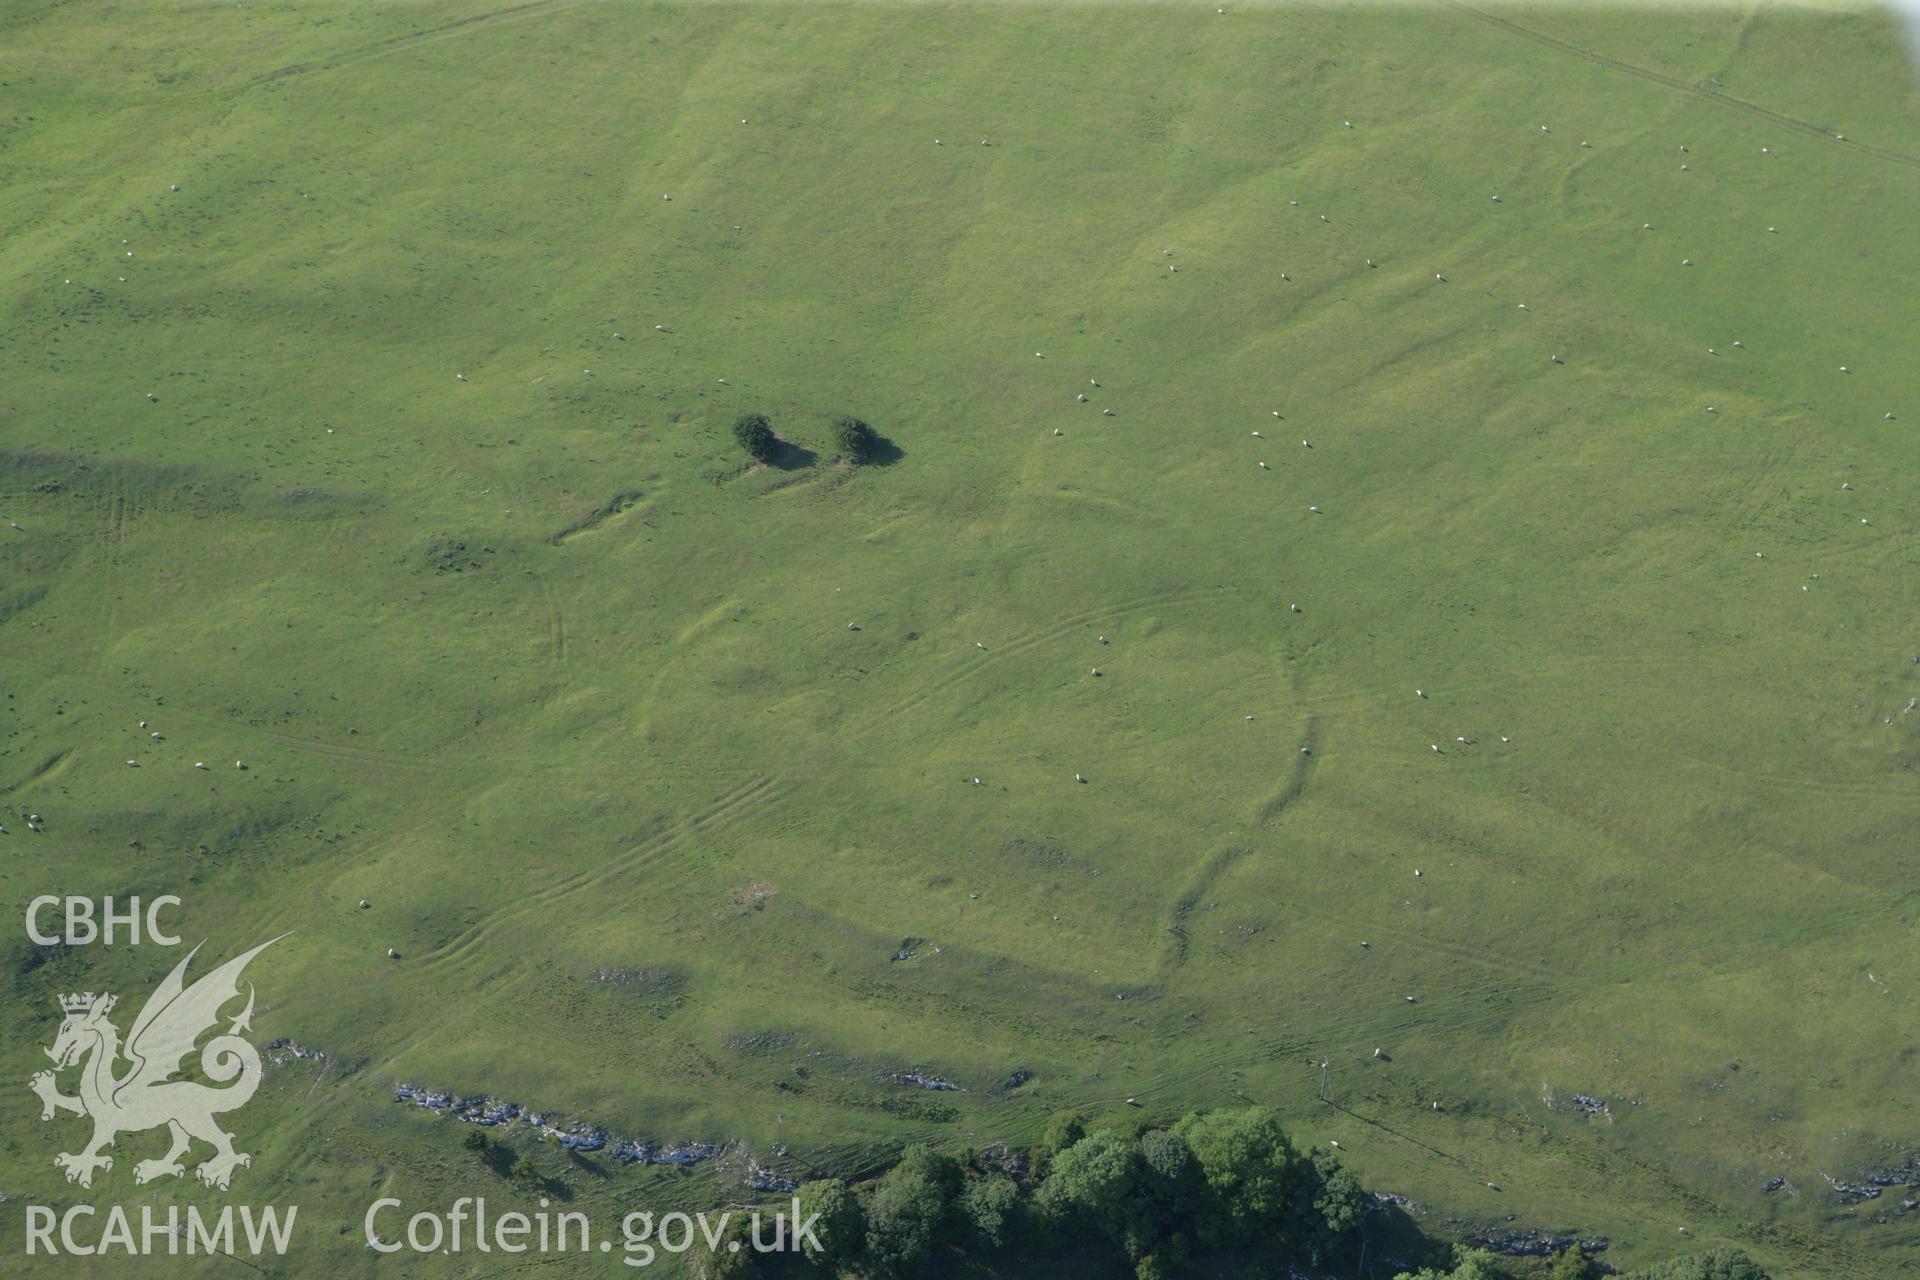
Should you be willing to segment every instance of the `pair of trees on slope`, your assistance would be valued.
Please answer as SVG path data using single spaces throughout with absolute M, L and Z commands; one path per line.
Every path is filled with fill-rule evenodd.
M 868 423 L 855 417 L 843 416 L 834 420 L 831 428 L 834 447 L 839 455 L 855 463 L 866 461 L 880 440 L 878 435 Z M 755 412 L 741 415 L 734 424 L 733 433 L 736 440 L 748 455 L 758 462 L 768 462 L 773 455 L 778 442 L 767 415 Z

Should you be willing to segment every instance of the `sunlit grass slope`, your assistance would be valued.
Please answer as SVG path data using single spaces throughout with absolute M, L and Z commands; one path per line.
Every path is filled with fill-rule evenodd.
M 594 1211 L 738 1199 L 749 1154 L 787 1171 L 870 1169 L 902 1140 L 1030 1142 L 1053 1110 L 1270 1103 L 1441 1232 L 1449 1221 L 1606 1235 L 1623 1267 L 1703 1243 L 1740 1243 L 1784 1276 L 1893 1276 L 1920 1244 L 1902 1189 L 1851 1207 L 1831 1194 L 1915 1148 L 1914 836 L 1920 825 L 1914 429 L 1920 425 L 1920 100 L 1891 22 L 1871 13 L 1326 7 L 577 4 L 10 4 L 0 18 L 0 450 L 0 873 L 9 920 L 36 894 L 181 894 L 183 933 L 214 958 L 294 930 L 255 963 L 259 1031 L 330 1055 L 279 1069 L 232 1125 L 257 1158 L 228 1195 L 130 1181 L 160 1135 L 127 1136 L 91 1198 L 300 1203 L 303 1249 L 277 1275 L 374 1275 L 358 1220 L 377 1193 L 434 1203 L 491 1187 L 446 1119 L 392 1101 L 396 1081 L 503 1098 L 640 1139 L 745 1144 L 693 1175 L 585 1162 L 511 1134 Z M 145 993 L 178 956 L 152 947 L 39 952 L 10 933 L 3 1071 L 24 1082 L 72 989 Z M 43 1124 L 23 1087 L 0 1115 L 0 1216 L 81 1197 L 51 1166 L 80 1123 Z M 897 452 L 857 471 L 832 460 L 827 423 L 844 411 L 869 419 Z M 763 410 L 793 449 L 749 470 L 727 426 Z M 408 1275 L 479 1275 L 483 1259 L 407 1259 Z M 964 1086 L 944 1093 L 893 1082 L 911 1070 Z

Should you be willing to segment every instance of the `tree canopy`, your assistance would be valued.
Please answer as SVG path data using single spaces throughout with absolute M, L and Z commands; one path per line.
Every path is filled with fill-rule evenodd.
M 832 425 L 832 437 L 834 446 L 838 453 L 850 461 L 858 463 L 866 460 L 879 441 L 878 435 L 868 423 L 856 417 L 843 416 L 836 419 Z
M 737 418 L 733 427 L 734 438 L 749 456 L 760 462 L 769 460 L 774 450 L 776 439 L 767 416 L 760 413 L 746 413 Z

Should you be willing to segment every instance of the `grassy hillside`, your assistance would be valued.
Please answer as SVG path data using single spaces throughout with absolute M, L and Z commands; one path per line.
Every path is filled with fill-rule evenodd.
M 376 1194 L 433 1204 L 486 1188 L 450 1119 L 393 1101 L 396 1082 L 505 1099 L 641 1140 L 743 1144 L 685 1174 L 512 1138 L 598 1212 L 738 1199 L 749 1153 L 783 1171 L 870 1169 L 902 1140 L 1030 1143 L 1054 1110 L 1269 1103 L 1436 1229 L 1542 1229 L 1608 1236 L 1618 1266 L 1733 1242 L 1785 1277 L 1905 1275 L 1920 1245 L 1904 1182 L 1859 1205 L 1832 1192 L 1913 1153 L 1920 732 L 1917 568 L 1920 96 L 1891 20 L 1860 11 L 751 4 L 21 3 L 0 13 L 0 517 L 0 906 L 15 921 L 35 894 L 181 894 L 181 932 L 212 961 L 292 929 L 254 964 L 257 1032 L 324 1051 L 279 1067 L 232 1126 L 256 1159 L 226 1194 L 130 1179 L 163 1138 L 130 1134 L 90 1195 L 62 1182 L 49 1157 L 83 1134 L 16 1086 L 0 1116 L 0 1225 L 22 1276 L 72 1276 L 73 1259 L 19 1259 L 20 1202 L 299 1203 L 302 1246 L 274 1275 L 482 1275 L 495 1261 L 446 1257 L 375 1265 L 358 1224 Z M 44 953 L 9 931 L 0 1074 L 23 1082 L 57 1029 L 59 992 L 113 989 L 128 1015 L 179 953 L 127 946 Z M 827 423 L 847 411 L 873 422 L 896 452 L 860 470 L 832 461 Z M 792 447 L 771 467 L 747 468 L 727 427 L 760 409 Z M 183 1258 L 138 1274 L 205 1275 Z M 966 1092 L 893 1082 L 917 1070 Z

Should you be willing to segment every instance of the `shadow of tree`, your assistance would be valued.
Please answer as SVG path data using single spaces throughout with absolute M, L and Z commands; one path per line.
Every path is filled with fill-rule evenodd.
M 767 464 L 781 470 L 798 470 L 814 465 L 818 460 L 818 455 L 812 450 L 782 439 L 777 439 L 766 460 Z
M 903 451 L 890 439 L 877 435 L 859 465 L 879 467 L 891 466 L 905 456 Z
M 573 1167 L 604 1181 L 612 1176 L 611 1171 L 603 1164 L 575 1150 L 569 1150 L 568 1155 Z

